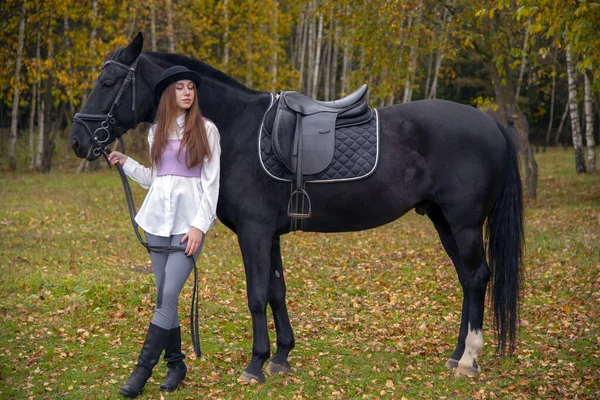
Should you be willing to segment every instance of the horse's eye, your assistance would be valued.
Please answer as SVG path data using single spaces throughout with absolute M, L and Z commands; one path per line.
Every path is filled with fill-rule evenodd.
M 110 80 L 105 80 L 107 81 L 103 81 L 102 84 L 103 87 L 107 88 L 111 87 L 114 83 L 114 81 Z

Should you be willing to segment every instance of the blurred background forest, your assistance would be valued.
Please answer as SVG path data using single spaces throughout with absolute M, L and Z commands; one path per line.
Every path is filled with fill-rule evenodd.
M 483 108 L 496 118 L 514 127 L 521 135 L 528 197 L 535 197 L 537 177 L 536 152 L 545 151 L 547 146 L 570 146 L 577 172 L 596 172 L 594 144 L 598 141 L 600 102 L 600 2 L 568 0 L 339 0 L 288 1 L 284 0 L 176 0 L 133 2 L 117 0 L 7 0 L 0 3 L 0 66 L 0 170 L 48 172 L 53 165 L 82 170 L 94 168 L 71 155 L 68 138 L 72 117 L 81 107 L 94 84 L 107 52 L 124 45 L 140 30 L 146 39 L 145 51 L 174 52 L 200 59 L 227 73 L 251 88 L 264 91 L 295 90 L 325 101 L 348 94 L 363 83 L 369 83 L 369 102 L 375 107 L 430 98 L 446 99 Z M 133 135 L 144 135 L 145 127 L 140 127 Z M 143 146 L 143 139 L 133 141 Z

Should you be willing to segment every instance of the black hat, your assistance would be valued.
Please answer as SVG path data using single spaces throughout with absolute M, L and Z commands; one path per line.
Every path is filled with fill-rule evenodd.
M 178 65 L 167 68 L 162 74 L 159 80 L 154 87 L 154 93 L 157 99 L 160 99 L 163 91 L 171 84 L 178 81 L 183 80 L 189 80 L 193 81 L 196 85 L 197 88 L 200 85 L 201 79 L 200 75 L 184 66 Z

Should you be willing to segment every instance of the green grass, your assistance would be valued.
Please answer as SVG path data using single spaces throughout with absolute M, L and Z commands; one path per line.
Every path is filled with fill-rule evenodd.
M 219 224 L 210 233 L 199 262 L 201 335 L 204 357 L 187 356 L 190 369 L 184 388 L 164 396 L 173 399 L 196 398 L 250 399 L 267 398 L 298 399 L 305 398 L 414 398 L 591 399 L 600 397 L 600 177 L 574 174 L 572 150 L 553 149 L 537 156 L 540 169 L 538 200 L 526 202 L 526 275 L 517 353 L 513 358 L 495 356 L 489 309 L 485 320 L 486 347 L 480 361 L 483 373 L 472 379 L 456 379 L 443 366 L 454 347 L 460 319 L 460 290 L 455 272 L 428 220 L 412 213 L 391 224 L 373 230 L 332 235 L 297 233 L 283 237 L 283 252 L 288 294 L 288 305 L 297 343 L 290 357 L 293 375 L 269 377 L 264 386 L 241 385 L 236 381 L 251 356 L 251 322 L 246 303 L 244 271 L 235 235 Z M 131 372 L 154 306 L 154 283 L 147 254 L 132 234 L 117 174 L 104 168 L 100 172 L 77 175 L 64 168 L 46 175 L 2 172 L 0 178 L 0 398 L 119 399 L 118 390 Z M 188 313 L 191 297 L 191 280 L 184 290 L 180 306 L 185 352 L 191 354 Z M 161 363 L 140 398 L 161 399 L 158 386 L 167 368 Z M 145 192 L 136 186 L 134 192 L 139 206 Z

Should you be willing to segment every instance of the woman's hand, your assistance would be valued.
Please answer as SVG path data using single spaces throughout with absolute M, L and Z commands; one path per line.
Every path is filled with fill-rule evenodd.
M 191 227 L 187 234 L 182 238 L 181 243 L 183 244 L 187 239 L 187 244 L 185 252 L 186 256 L 193 256 L 198 249 L 201 243 L 203 236 L 204 235 L 202 231 L 195 227 Z
M 126 161 L 128 157 L 122 153 L 117 151 L 113 151 L 109 154 L 108 158 L 111 164 L 112 165 L 116 165 L 118 162 L 122 166 Z

